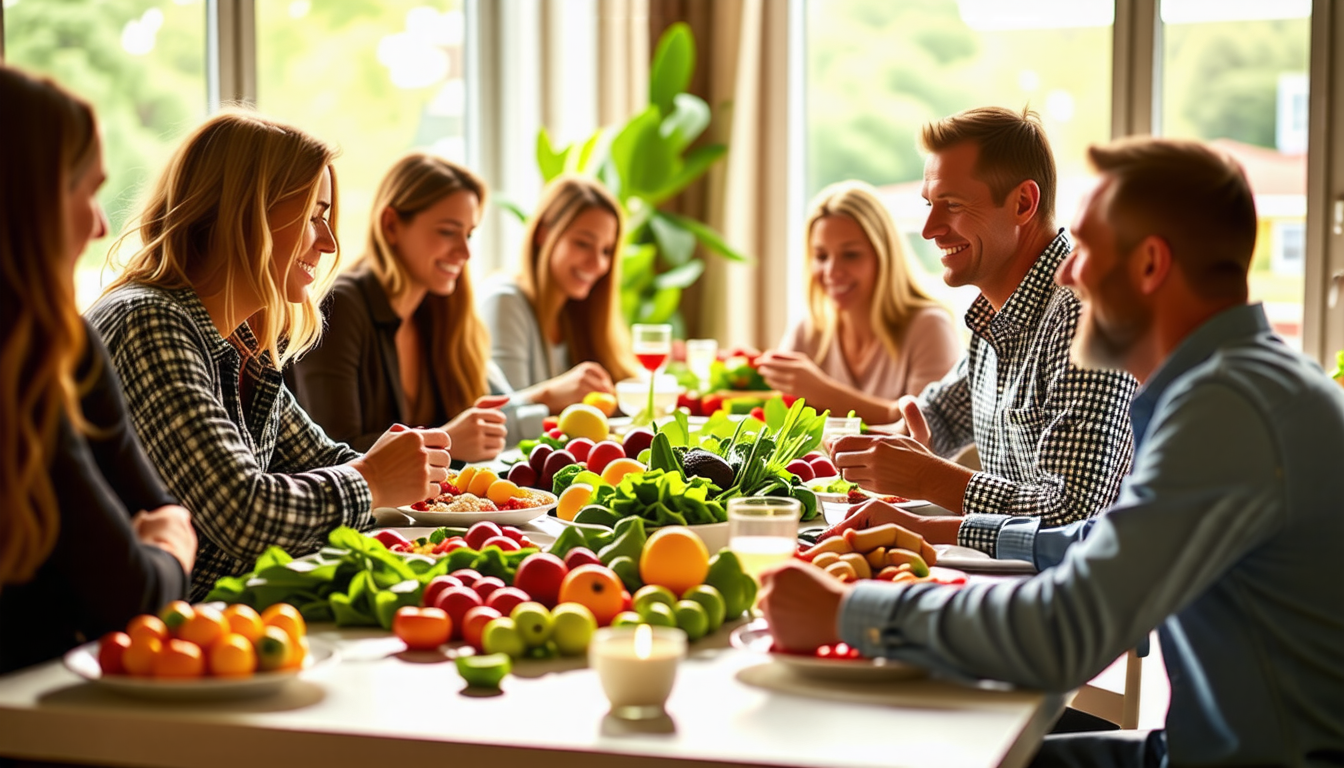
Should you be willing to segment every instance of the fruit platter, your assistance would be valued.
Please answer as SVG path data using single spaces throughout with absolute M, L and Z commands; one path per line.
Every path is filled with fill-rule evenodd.
M 557 500 L 555 496 L 541 489 L 521 487 L 512 481 L 498 476 L 492 469 L 468 466 L 459 472 L 450 472 L 446 480 L 440 484 L 441 492 L 438 496 L 397 509 L 421 525 L 439 526 L 446 525 L 465 525 L 480 521 L 487 520 L 500 524 L 521 524 L 547 512 L 555 506 Z

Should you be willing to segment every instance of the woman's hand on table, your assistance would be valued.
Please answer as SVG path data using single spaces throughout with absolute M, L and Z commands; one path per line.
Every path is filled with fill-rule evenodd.
M 771 350 L 762 354 L 756 361 L 757 370 L 768 385 L 773 389 L 812 401 L 824 401 L 830 390 L 830 379 L 810 358 L 800 352 Z
M 760 599 L 760 607 L 766 619 L 777 647 L 782 650 L 809 653 L 824 644 L 837 642 L 837 618 L 841 604 L 851 587 L 812 565 L 791 561 L 763 572 Z
M 132 524 L 135 535 L 141 542 L 159 547 L 175 557 L 181 564 L 184 572 L 190 573 L 193 567 L 198 544 L 197 537 L 191 524 L 189 510 L 177 505 L 165 505 L 153 510 L 139 512 L 132 519 Z
M 586 361 L 576 365 L 566 372 L 525 391 L 534 401 L 545 404 L 553 413 L 557 413 L 569 405 L 581 402 L 588 393 L 595 392 L 614 393 L 614 386 L 608 372 L 597 363 Z
M 496 458 L 505 447 L 507 435 L 507 420 L 505 414 L 498 409 L 509 402 L 509 395 L 480 397 L 474 405 L 448 422 L 443 428 L 449 435 L 454 453 L 458 459 L 468 462 L 490 461 Z
M 879 500 L 871 500 L 855 507 L 847 518 L 832 526 L 817 537 L 818 541 L 843 534 L 848 529 L 863 529 L 893 523 L 921 536 L 928 544 L 956 544 L 961 521 L 960 517 L 920 515 Z
M 373 508 L 402 506 L 436 496 L 441 491 L 437 484 L 447 479 L 447 472 L 451 459 L 449 451 L 452 442 L 447 432 L 441 429 L 411 429 L 401 425 L 395 425 L 380 437 L 365 455 L 349 463 L 363 476 L 370 489 Z

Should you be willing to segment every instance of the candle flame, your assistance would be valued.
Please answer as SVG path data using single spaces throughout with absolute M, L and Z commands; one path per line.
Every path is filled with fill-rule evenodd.
M 646 659 L 650 657 L 652 650 L 652 629 L 650 625 L 646 624 L 641 624 L 637 626 L 634 635 L 634 649 L 636 657 L 640 659 Z

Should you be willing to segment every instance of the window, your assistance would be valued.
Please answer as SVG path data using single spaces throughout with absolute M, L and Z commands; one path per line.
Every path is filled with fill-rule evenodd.
M 363 250 L 372 200 L 383 174 L 402 153 L 417 148 L 428 149 L 457 162 L 465 162 L 464 14 L 460 0 L 394 0 L 357 4 L 296 0 L 256 4 L 257 108 L 340 145 L 343 154 L 336 160 L 341 210 L 338 235 L 346 265 Z
M 927 210 L 920 193 L 924 163 L 917 144 L 920 127 L 928 121 L 974 106 L 996 105 L 1019 109 L 1028 105 L 1040 114 L 1054 147 L 1059 173 L 1056 221 L 1067 228 L 1083 192 L 1091 182 L 1083 154 L 1087 145 L 1109 139 L 1113 3 L 1109 0 L 1036 0 L 1007 4 L 994 0 L 930 0 L 894 3 L 889 0 L 808 0 L 806 96 L 807 197 L 834 181 L 859 178 L 878 187 L 910 245 L 927 288 L 961 314 L 979 292 L 970 286 L 954 290 L 942 283 L 937 250 L 920 236 Z
M 1306 130 L 1311 0 L 1283 0 L 1273 3 L 1228 3 L 1223 0 L 1163 0 L 1160 7 L 1163 29 L 1160 131 L 1163 135 L 1199 139 L 1225 150 L 1241 163 L 1254 190 L 1260 223 L 1250 282 L 1251 300 L 1262 301 L 1275 331 L 1298 350 L 1302 345 L 1307 149 Z
M 91 244 L 76 272 L 77 298 L 82 308 L 101 293 L 101 274 L 107 251 L 135 211 L 142 189 L 151 182 L 181 137 L 205 116 L 207 101 L 205 54 L 206 4 L 203 0 L 122 0 L 113 3 L 94 0 L 4 0 L 5 62 L 51 77 L 93 104 L 100 120 L 108 179 L 99 196 L 112 228 L 107 239 Z

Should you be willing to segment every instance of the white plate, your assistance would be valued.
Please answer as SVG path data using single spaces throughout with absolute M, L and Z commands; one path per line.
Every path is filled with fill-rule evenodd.
M 103 675 L 97 659 L 98 642 L 87 643 L 68 652 L 64 657 L 64 665 L 76 674 L 98 685 L 123 694 L 143 698 L 166 700 L 218 700 L 257 697 L 272 694 L 304 672 L 320 665 L 333 663 L 339 658 L 335 648 L 327 643 L 310 637 L 308 654 L 303 670 L 283 670 L 257 673 L 245 678 L 203 678 L 192 680 L 163 680 L 125 675 Z
M 878 682 L 923 677 L 928 673 L 923 668 L 897 661 L 886 659 L 825 659 L 807 655 L 772 652 L 773 639 L 763 619 L 736 628 L 730 635 L 730 643 L 734 648 L 767 654 L 773 662 L 783 664 L 797 674 L 816 679 L 850 682 Z
M 528 489 L 531 493 L 543 496 L 548 501 L 541 505 L 517 510 L 457 512 L 416 511 L 409 506 L 397 507 L 398 511 L 406 515 L 419 525 L 437 527 L 442 526 L 467 527 L 476 522 L 489 521 L 502 525 L 521 525 L 539 516 L 544 515 L 556 505 L 557 499 L 553 494 L 535 489 Z

